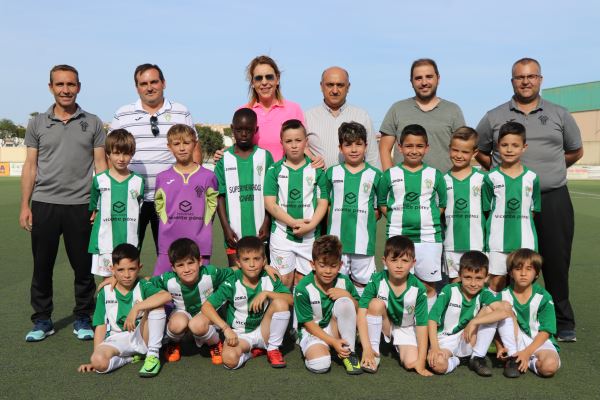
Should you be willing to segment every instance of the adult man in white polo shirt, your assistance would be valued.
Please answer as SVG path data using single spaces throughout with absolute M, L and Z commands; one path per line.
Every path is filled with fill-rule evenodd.
M 372 128 L 372 122 L 366 110 L 347 104 L 346 99 L 350 87 L 349 74 L 345 69 L 333 66 L 323 72 L 320 84 L 324 99 L 322 104 L 311 109 L 305 113 L 310 151 L 324 158 L 326 168 L 343 162 L 343 157 L 339 150 L 338 129 L 342 123 L 354 121 L 364 125 L 367 131 L 367 148 L 366 161 L 377 168 L 381 168 L 379 158 L 377 140 Z
M 122 106 L 116 112 L 110 126 L 110 131 L 122 128 L 132 133 L 136 140 L 136 151 L 129 168 L 143 176 L 145 183 L 144 202 L 141 209 L 139 243 L 141 249 L 147 225 L 150 223 L 157 252 L 158 250 L 158 221 L 154 204 L 156 175 L 169 168 L 175 161 L 174 157 L 167 147 L 166 134 L 170 127 L 176 124 L 184 124 L 194 127 L 191 115 L 187 108 L 181 104 L 169 100 L 164 97 L 164 91 L 166 84 L 164 76 L 160 68 L 153 64 L 142 64 L 137 67 L 134 73 L 134 81 L 139 98 L 136 102 Z M 200 162 L 201 157 L 198 145 L 194 153 L 194 161 Z

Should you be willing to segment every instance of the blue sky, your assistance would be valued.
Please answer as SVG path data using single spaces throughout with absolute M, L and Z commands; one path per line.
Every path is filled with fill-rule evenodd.
M 47 86 L 49 69 L 55 64 L 68 63 L 78 67 L 83 87 L 78 103 L 108 122 L 117 108 L 136 99 L 132 74 L 138 63 L 151 62 L 160 65 L 167 78 L 167 97 L 187 105 L 197 123 L 228 123 L 234 110 L 247 100 L 246 64 L 256 55 L 267 54 L 274 58 L 282 70 L 282 89 L 285 97 L 300 103 L 305 110 L 323 100 L 318 86 L 322 70 L 331 65 L 341 65 L 349 70 L 352 85 L 348 101 L 369 110 L 377 130 L 390 104 L 413 94 L 409 82 L 409 66 L 415 58 L 430 57 L 438 61 L 441 77 L 438 95 L 460 104 L 468 124 L 475 125 L 487 110 L 507 100 L 512 93 L 509 80 L 511 63 L 522 56 L 535 57 L 541 62 L 545 88 L 600 79 L 600 37 L 597 26 L 600 2 L 594 0 L 582 1 L 437 1 L 299 1 L 295 2 L 249 1 L 202 2 L 196 1 L 81 1 L 43 2 L 23 0 L 1 3 L 0 45 L 3 94 L 0 99 L 0 118 L 8 118 L 18 123 L 26 123 L 29 112 L 45 110 L 52 102 Z

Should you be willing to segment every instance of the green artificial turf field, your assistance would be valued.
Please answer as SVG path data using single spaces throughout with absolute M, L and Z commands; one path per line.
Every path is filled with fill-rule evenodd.
M 32 266 L 29 235 L 18 226 L 19 202 L 19 178 L 1 178 L 0 183 L 0 219 L 2 228 L 0 258 L 3 278 L 0 283 L 2 333 L 0 343 L 0 398 L 15 399 L 44 398 L 132 398 L 192 398 L 237 399 L 256 398 L 339 399 L 452 398 L 476 399 L 481 398 L 576 399 L 599 398 L 600 388 L 600 342 L 596 335 L 600 330 L 600 322 L 592 305 L 596 303 L 596 288 L 600 281 L 600 270 L 598 266 L 598 228 L 600 224 L 600 182 L 571 182 L 570 187 L 576 214 L 576 229 L 571 272 L 571 296 L 577 319 L 577 344 L 561 344 L 562 369 L 552 379 L 543 379 L 529 373 L 516 380 L 505 379 L 500 368 L 494 369 L 494 377 L 480 378 L 463 366 L 450 375 L 424 378 L 402 369 L 393 353 L 384 353 L 379 371 L 376 375 L 347 376 L 340 365 L 334 363 L 330 373 L 317 376 L 305 370 L 299 348 L 289 342 L 284 345 L 288 367 L 279 371 L 270 368 L 265 357 L 252 360 L 241 370 L 229 371 L 212 365 L 206 353 L 196 351 L 189 338 L 184 345 L 184 355 L 179 363 L 164 364 L 160 375 L 153 379 L 137 378 L 138 364 L 128 366 L 106 375 L 76 373 L 77 365 L 88 361 L 93 342 L 78 342 L 72 333 L 73 275 L 62 246 L 56 262 L 54 277 L 54 319 L 56 334 L 39 343 L 25 343 L 24 338 L 31 325 L 30 320 L 29 289 Z M 225 266 L 220 228 L 216 223 L 213 264 Z M 145 273 L 151 273 L 155 258 L 147 241 L 142 256 Z M 382 254 L 384 226 L 380 223 L 377 258 Z

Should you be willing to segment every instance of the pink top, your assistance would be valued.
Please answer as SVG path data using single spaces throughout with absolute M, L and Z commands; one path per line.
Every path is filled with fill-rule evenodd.
M 251 108 L 256 112 L 259 130 L 254 139 L 254 143 L 260 147 L 269 151 L 272 155 L 275 162 L 283 158 L 283 150 L 280 139 L 280 132 L 282 123 L 290 119 L 298 119 L 305 125 L 304 115 L 300 106 L 296 103 L 284 99 L 282 102 L 275 104 L 268 112 L 257 102 Z M 246 105 L 240 108 L 250 107 Z

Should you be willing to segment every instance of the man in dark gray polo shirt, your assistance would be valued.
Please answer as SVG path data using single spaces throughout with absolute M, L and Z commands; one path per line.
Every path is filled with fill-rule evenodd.
M 526 139 L 529 147 L 522 157 L 523 164 L 532 169 L 540 177 L 541 201 L 541 213 L 537 213 L 534 218 L 538 237 L 539 249 L 544 261 L 542 270 L 546 289 L 550 292 L 553 297 L 556 311 L 558 339 L 564 341 L 575 341 L 575 318 L 569 299 L 568 277 L 574 228 L 574 220 L 573 209 L 566 183 L 567 168 L 573 164 L 583 156 L 583 151 L 580 131 L 573 118 L 566 109 L 540 98 L 540 89 L 542 82 L 541 68 L 539 62 L 530 58 L 523 58 L 513 64 L 511 80 L 514 92 L 512 99 L 488 112 L 479 123 L 477 130 L 480 136 L 477 159 L 486 169 L 498 165 L 500 161 L 497 145 L 498 134 L 501 125 L 509 121 L 516 121 L 526 126 Z
M 394 103 L 389 109 L 380 128 L 381 136 L 379 144 L 379 149 L 382 167 L 384 171 L 403 160 L 396 151 L 393 161 L 391 154 L 395 147 L 396 141 L 405 126 L 412 124 L 418 124 L 424 127 L 427 133 L 430 148 L 423 161 L 445 173 L 451 166 L 449 155 L 449 145 L 451 136 L 454 130 L 465 125 L 464 116 L 458 105 L 440 98 L 436 95 L 440 77 L 436 62 L 430 59 L 420 59 L 413 62 L 411 69 L 411 83 L 416 96 Z
M 99 172 L 106 169 L 104 146 L 105 137 L 102 121 L 96 116 L 82 110 L 75 101 L 81 88 L 77 70 L 69 65 L 56 65 L 50 72 L 49 88 L 56 101 L 47 111 L 36 116 L 30 120 L 25 137 L 27 151 L 21 179 L 22 200 L 19 220 L 21 227 L 31 233 L 34 266 L 31 287 L 31 302 L 34 312 L 31 318 L 35 326 L 26 336 L 26 341 L 32 342 L 39 341 L 55 332 L 51 318 L 53 307 L 53 270 L 61 233 L 70 264 L 74 271 L 75 309 L 74 333 L 81 340 L 94 339 L 90 316 L 94 311 L 95 282 L 91 270 L 91 255 L 87 252 L 91 230 L 89 206 L 89 197 L 93 170 Z

